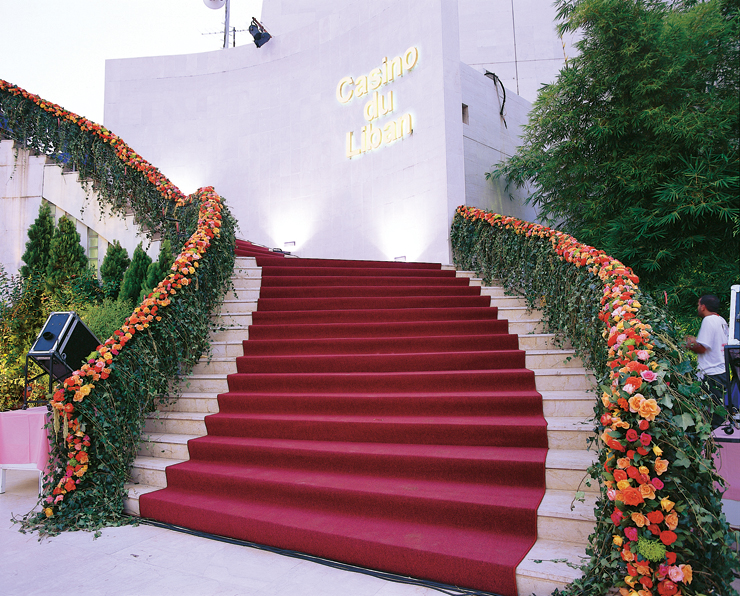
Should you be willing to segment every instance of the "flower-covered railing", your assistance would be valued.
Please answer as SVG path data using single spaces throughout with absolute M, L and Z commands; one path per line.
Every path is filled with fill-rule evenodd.
M 547 328 L 565 335 L 598 378 L 600 399 L 595 399 L 594 417 L 598 460 L 589 470 L 590 477 L 598 480 L 601 489 L 595 512 L 597 522 L 586 553 L 591 557 L 583 567 L 584 575 L 560 594 L 599 595 L 615 589 L 623 596 L 731 594 L 732 571 L 738 569 L 738 559 L 730 547 L 735 540 L 722 513 L 721 495 L 717 487 L 724 484 L 714 469 L 713 456 L 717 450 L 710 426 L 711 401 L 693 374 L 691 362 L 680 349 L 678 336 L 663 311 L 639 290 L 637 275 L 620 262 L 562 232 L 507 216 L 461 206 L 453 219 L 451 237 L 455 265 L 478 272 L 486 280 L 498 279 L 508 290 L 523 295 L 530 307 L 542 309 Z
M 101 205 L 120 215 L 132 213 L 147 234 L 170 239 L 179 252 L 169 273 L 122 324 L 52 396 L 51 443 L 50 468 L 45 476 L 41 512 L 32 512 L 22 519 L 22 528 L 50 535 L 69 529 L 91 529 L 128 522 L 123 513 L 124 488 L 140 441 L 144 418 L 176 390 L 175 381 L 187 373 L 209 347 L 210 314 L 223 299 L 234 265 L 235 221 L 213 187 L 202 188 L 188 197 L 120 139 L 106 129 L 0 79 L 0 134 L 15 141 L 20 148 L 37 151 L 77 171 L 82 182 L 91 184 Z

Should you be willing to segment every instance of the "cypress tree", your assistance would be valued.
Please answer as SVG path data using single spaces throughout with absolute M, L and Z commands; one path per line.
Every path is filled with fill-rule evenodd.
M 108 246 L 100 271 L 103 282 L 103 290 L 105 297 L 114 300 L 118 297 L 122 281 L 125 273 L 131 262 L 126 249 L 116 240 Z
M 21 258 L 25 264 L 21 267 L 21 275 L 25 278 L 29 277 L 33 272 L 45 277 L 49 260 L 51 241 L 55 230 L 54 220 L 48 203 L 42 203 L 39 210 L 39 214 L 33 224 L 29 227 L 28 234 L 29 239 L 26 244 L 26 250 Z
M 139 298 L 141 302 L 163 279 L 167 275 L 174 260 L 171 248 L 170 240 L 166 239 L 161 243 L 158 261 L 151 263 L 148 268 L 145 281 L 142 285 L 141 292 Z
M 148 268 L 153 261 L 144 251 L 140 242 L 134 252 L 131 263 L 124 275 L 118 299 L 134 301 L 138 299 L 141 291 L 142 285 L 145 281 Z
M 48 263 L 46 273 L 48 287 L 55 292 L 63 282 L 78 275 L 86 269 L 88 264 L 84 249 L 80 242 L 81 238 L 73 222 L 64 215 L 59 221 L 51 241 Z

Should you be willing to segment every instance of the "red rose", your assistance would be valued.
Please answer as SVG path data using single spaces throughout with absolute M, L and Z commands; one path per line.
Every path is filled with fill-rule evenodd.
M 674 543 L 677 539 L 677 535 L 673 531 L 667 530 L 660 533 L 660 540 L 664 545 L 668 546 Z
M 628 476 L 634 479 L 637 479 L 640 475 L 639 470 L 634 466 L 629 466 L 626 470 Z
M 649 422 L 646 420 L 642 420 L 639 422 L 639 426 L 640 430 L 645 431 L 649 428 Z
M 628 479 L 627 478 L 627 474 L 624 470 L 618 469 L 614 471 L 614 480 L 617 482 Z
M 638 447 L 637 451 L 641 456 L 645 456 L 648 454 L 648 450 L 645 447 L 641 446 L 639 447 Z
M 653 580 L 646 576 L 642 576 L 644 577 L 640 578 L 640 583 L 647 589 L 649 589 L 653 587 Z
M 658 584 L 658 593 L 662 596 L 672 596 L 676 594 L 678 590 L 676 584 L 669 580 L 664 580 Z
M 662 522 L 664 518 L 663 513 L 659 510 L 649 512 L 646 516 L 652 524 L 658 524 Z
M 620 524 L 623 517 L 621 510 L 617 509 L 615 509 L 615 510 L 610 517 L 611 517 L 611 519 L 615 525 L 619 525 Z
M 643 446 L 646 446 L 650 444 L 652 438 L 650 434 L 643 432 L 640 436 L 640 441 Z
M 657 524 L 649 524 L 648 529 L 652 534 L 657 536 L 661 534 L 661 530 Z
M 666 551 L 666 555 L 667 563 L 670 565 L 674 565 L 676 561 L 677 556 L 675 552 L 672 552 Z
M 637 441 L 638 437 L 638 436 L 637 432 L 633 429 L 629 429 L 626 434 L 626 438 L 628 442 L 633 442 Z

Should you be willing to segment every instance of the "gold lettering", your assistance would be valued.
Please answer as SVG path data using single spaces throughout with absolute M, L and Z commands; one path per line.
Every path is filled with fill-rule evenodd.
M 383 139 L 384 143 L 389 143 L 396 140 L 396 121 L 391 121 L 384 126 L 383 133 Z
M 348 132 L 347 134 L 346 151 L 347 157 L 351 159 L 353 157 L 360 154 L 361 152 L 360 148 L 353 148 L 353 132 Z
M 413 132 L 412 123 L 412 118 L 410 113 L 403 116 L 396 121 L 398 137 L 396 138 L 401 138 L 407 134 L 411 134 Z
M 353 90 L 349 89 L 345 91 L 345 87 L 352 85 L 354 82 L 352 77 L 344 77 L 339 83 L 336 92 L 337 98 L 340 103 L 348 103 L 352 99 L 353 95 Z
M 369 74 L 369 83 L 370 89 L 374 90 L 379 88 L 382 83 L 382 73 L 380 67 L 372 70 Z
M 403 66 L 401 56 L 393 59 L 389 65 L 390 72 L 387 77 L 389 82 L 395 80 L 396 66 L 398 71 L 398 76 L 403 76 Z
M 418 49 L 415 47 L 410 47 L 405 53 L 403 59 L 404 65 L 407 71 L 409 71 L 414 68 L 418 60 Z
M 355 97 L 361 97 L 368 93 L 367 76 L 360 76 L 355 82 L 356 86 L 355 91 Z

